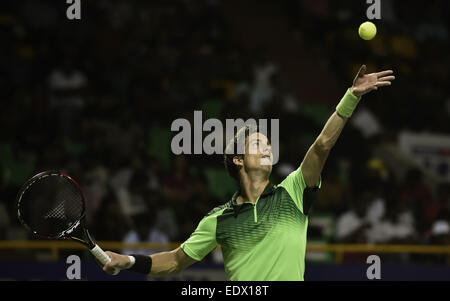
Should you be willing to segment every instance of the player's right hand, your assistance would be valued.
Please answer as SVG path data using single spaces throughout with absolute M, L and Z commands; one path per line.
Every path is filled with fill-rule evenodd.
M 131 263 L 130 259 L 127 255 L 123 255 L 108 251 L 104 251 L 111 259 L 111 261 L 107 263 L 103 266 L 103 270 L 107 273 L 111 275 L 115 275 L 114 270 L 117 269 L 121 270 L 130 268 Z

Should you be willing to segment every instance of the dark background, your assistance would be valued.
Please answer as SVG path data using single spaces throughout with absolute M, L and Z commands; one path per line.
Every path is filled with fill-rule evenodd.
M 171 123 L 178 118 L 192 119 L 194 110 L 202 110 L 204 118 L 280 119 L 280 161 L 273 169 L 273 181 L 278 182 L 297 166 L 352 81 L 361 64 L 366 64 L 369 72 L 393 69 L 397 78 L 391 86 L 364 96 L 359 108 L 376 120 L 379 130 L 366 135 L 363 127 L 348 122 L 323 171 L 323 187 L 311 212 L 309 241 L 362 243 L 449 244 L 450 184 L 446 181 L 428 180 L 425 170 L 398 162 L 388 163 L 379 154 L 389 146 L 395 147 L 399 134 L 405 131 L 449 135 L 450 94 L 448 82 L 450 69 L 449 26 L 450 5 L 448 1 L 382 1 L 381 20 L 374 20 L 379 32 L 373 41 L 364 41 L 357 36 L 358 26 L 367 19 L 365 1 L 290 0 L 280 1 L 104 1 L 82 0 L 81 20 L 67 20 L 65 1 L 25 0 L 0 2 L 0 19 L 0 240 L 33 239 L 17 222 L 14 206 L 15 195 L 26 179 L 43 170 L 62 169 L 82 184 L 88 199 L 88 225 L 97 240 L 182 242 L 192 233 L 200 219 L 211 209 L 227 201 L 236 187 L 223 168 L 222 156 L 192 155 L 176 156 L 170 151 Z M 448 256 L 413 255 L 400 258 L 407 262 L 450 263 Z M 346 227 L 349 215 L 358 221 L 355 229 L 340 237 L 339 228 Z M 376 220 L 366 221 L 376 201 L 385 208 Z M 314 226 L 325 218 L 328 228 Z M 370 229 L 378 233 L 375 237 L 367 234 Z M 445 165 L 441 171 L 444 176 L 449 172 Z M 8 252 L 4 258 L 19 256 Z

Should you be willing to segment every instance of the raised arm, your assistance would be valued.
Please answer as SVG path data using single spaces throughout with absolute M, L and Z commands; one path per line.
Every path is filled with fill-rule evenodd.
M 313 187 L 317 185 L 323 168 L 331 148 L 333 147 L 346 123 L 347 119 L 339 116 L 335 111 L 328 120 L 319 136 L 311 146 L 307 152 L 301 165 L 302 173 L 307 187 Z
M 380 87 L 391 85 L 391 81 L 395 79 L 392 70 L 383 71 L 377 73 L 365 74 L 367 67 L 363 64 L 353 82 L 353 86 L 349 89 L 336 108 L 336 112 L 333 113 L 326 123 L 322 131 L 309 149 L 305 156 L 301 165 L 302 172 L 305 182 L 308 187 L 313 187 L 317 185 L 323 168 L 330 151 L 335 144 L 347 121 L 352 114 L 362 96 L 371 91 L 376 90 Z

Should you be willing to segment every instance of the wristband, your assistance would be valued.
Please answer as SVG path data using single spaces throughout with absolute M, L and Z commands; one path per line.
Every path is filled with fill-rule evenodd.
M 134 257 L 134 264 L 127 270 L 143 274 L 149 274 L 151 270 L 152 264 L 152 259 L 150 256 L 137 254 L 132 254 L 131 257 Z M 129 259 L 133 262 L 131 258 Z
M 355 109 L 361 98 L 356 97 L 352 92 L 351 94 L 350 88 L 349 88 L 344 96 L 336 107 L 336 109 L 337 113 L 343 117 L 347 118 L 351 117 L 352 114 Z

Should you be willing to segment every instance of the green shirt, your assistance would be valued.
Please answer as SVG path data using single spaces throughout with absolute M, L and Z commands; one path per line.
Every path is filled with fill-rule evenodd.
M 246 203 L 239 205 L 235 202 L 240 192 L 236 192 L 230 201 L 223 205 L 214 209 L 203 218 L 195 231 L 181 246 L 185 253 L 195 260 L 200 261 L 220 244 L 223 254 L 225 271 L 229 280 L 246 281 L 252 281 L 303 280 L 305 259 L 307 228 L 308 222 L 307 209 L 303 201 L 303 195 L 306 185 L 300 168 L 290 174 L 278 185 L 269 184 L 256 202 L 256 204 Z M 321 186 L 320 179 L 317 188 Z

